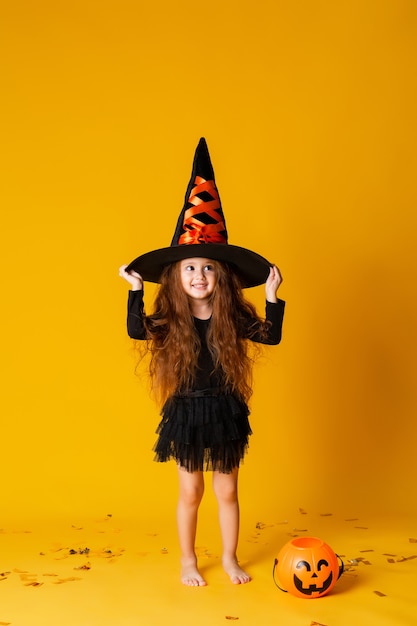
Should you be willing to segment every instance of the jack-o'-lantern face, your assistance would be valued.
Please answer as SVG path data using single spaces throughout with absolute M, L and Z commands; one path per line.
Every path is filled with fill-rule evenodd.
M 325 593 L 331 586 L 333 579 L 333 575 L 327 559 L 321 558 L 315 565 L 314 560 L 311 564 L 305 560 L 301 560 L 296 563 L 296 573 L 294 573 L 294 584 L 296 589 L 301 593 L 309 596 L 312 595 Z

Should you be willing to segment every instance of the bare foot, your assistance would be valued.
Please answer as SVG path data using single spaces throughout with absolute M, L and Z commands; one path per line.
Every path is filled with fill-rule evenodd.
M 229 576 L 233 584 L 245 584 L 251 581 L 251 577 L 240 567 L 236 559 L 227 560 L 223 558 L 223 566 L 225 571 Z
M 206 586 L 206 581 L 202 577 L 199 572 L 197 567 L 196 560 L 182 560 L 181 582 L 185 585 L 193 587 L 200 586 Z

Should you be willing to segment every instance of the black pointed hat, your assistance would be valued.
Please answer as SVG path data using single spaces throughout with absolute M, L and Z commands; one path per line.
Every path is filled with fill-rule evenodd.
M 187 258 L 202 257 L 224 262 L 232 266 L 241 279 L 243 287 L 251 287 L 264 283 L 268 276 L 271 265 L 265 258 L 247 249 L 229 244 L 225 220 L 217 188 L 215 182 L 214 173 L 205 139 L 201 138 L 196 149 L 191 177 L 186 193 L 184 206 L 180 214 L 170 247 L 159 249 L 143 254 L 130 263 L 126 269 L 138 272 L 145 281 L 158 283 L 165 266 Z

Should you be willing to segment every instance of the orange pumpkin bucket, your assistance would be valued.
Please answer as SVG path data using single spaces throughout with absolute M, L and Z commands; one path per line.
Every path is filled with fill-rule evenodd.
M 324 541 L 316 537 L 296 537 L 283 546 L 274 562 L 273 575 L 275 584 L 283 591 L 288 592 L 298 597 L 308 599 L 321 597 L 331 590 L 344 570 L 344 563 Z

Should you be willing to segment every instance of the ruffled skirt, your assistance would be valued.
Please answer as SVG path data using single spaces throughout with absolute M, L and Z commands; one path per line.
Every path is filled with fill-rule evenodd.
M 185 396 L 177 395 L 168 399 L 162 410 L 162 419 L 157 430 L 159 437 L 154 448 L 156 461 L 163 462 L 173 459 L 182 467 L 189 472 L 210 470 L 229 473 L 240 464 L 247 450 L 251 431 L 249 420 L 249 410 L 246 404 L 233 395 L 224 393 L 216 394 L 207 389 L 207 392 L 198 392 Z

